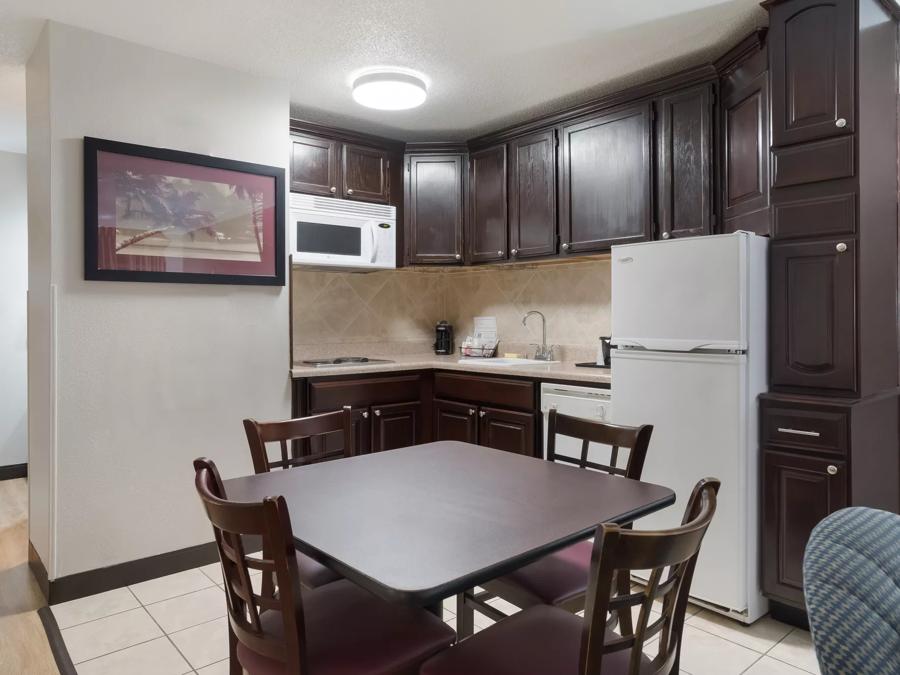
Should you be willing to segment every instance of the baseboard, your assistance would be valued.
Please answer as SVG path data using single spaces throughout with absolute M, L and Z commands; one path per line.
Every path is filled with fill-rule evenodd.
M 809 625 L 807 613 L 802 609 L 775 601 L 770 600 L 770 616 L 775 619 L 784 623 L 795 626 L 808 631 Z
M 71 575 L 49 581 L 48 604 L 53 605 L 110 590 L 191 569 L 218 561 L 218 552 L 214 541 L 203 544 Z M 261 545 L 258 538 L 245 537 L 245 547 L 248 552 L 260 551 Z
M 17 464 L 0 466 L 0 481 L 27 477 L 27 470 L 28 466 L 26 462 L 21 464 Z
M 45 606 L 38 610 L 38 615 L 41 621 L 45 631 L 50 649 L 53 656 L 60 675 L 76 675 L 76 671 L 61 634 L 57 623 L 55 617 L 49 607 Z
M 40 557 L 31 541 L 29 540 L 28 564 L 31 571 L 37 582 L 39 587 L 47 601 L 49 602 L 50 592 L 50 587 L 48 573 L 46 567 Z

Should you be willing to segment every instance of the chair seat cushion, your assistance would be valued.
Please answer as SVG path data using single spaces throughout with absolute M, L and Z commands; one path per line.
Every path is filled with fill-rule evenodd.
M 558 552 L 551 554 L 506 575 L 485 586 L 488 590 L 505 596 L 504 590 L 508 590 L 510 595 L 509 600 L 515 604 L 515 600 L 530 599 L 525 605 L 538 604 L 559 605 L 585 594 L 588 583 L 593 545 L 592 541 L 581 541 Z
M 383 601 L 347 580 L 343 579 L 303 593 L 306 634 L 306 648 L 310 675 L 416 675 L 420 664 L 429 657 L 452 644 L 456 638 L 454 631 L 436 616 L 424 610 Z M 284 663 L 260 655 L 238 643 L 237 654 L 241 665 L 251 675 L 286 675 Z M 282 631 L 281 612 L 269 611 L 263 614 L 262 621 L 267 632 L 278 634 Z
M 307 555 L 297 552 L 296 556 L 301 584 L 306 587 L 312 589 L 340 579 L 340 575 Z
M 503 620 L 431 658 L 422 667 L 419 675 L 579 675 L 580 647 L 584 622 L 581 617 L 555 607 L 538 605 Z M 631 650 L 623 650 L 605 655 L 602 662 L 602 675 L 627 675 Z M 649 667 L 649 659 L 642 657 L 642 672 Z M 613 632 L 606 631 L 606 641 L 617 637 Z

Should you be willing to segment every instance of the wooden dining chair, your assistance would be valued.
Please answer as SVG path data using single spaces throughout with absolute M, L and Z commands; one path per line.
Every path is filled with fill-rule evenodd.
M 255 473 L 262 473 L 276 469 L 285 469 L 356 454 L 352 424 L 352 408 L 347 405 L 340 411 L 281 421 L 269 422 L 259 422 L 253 419 L 245 419 L 243 423 L 250 448 Z M 319 452 L 301 453 L 306 441 L 324 439 L 326 435 L 342 432 L 343 440 L 341 450 L 336 452 L 323 451 Z M 271 459 L 267 450 L 268 443 L 278 443 L 280 452 L 276 459 Z
M 473 611 L 477 610 L 495 620 L 499 620 L 507 615 L 486 602 L 497 596 L 522 609 L 540 604 L 554 605 L 573 612 L 584 609 L 591 560 L 592 542 L 582 541 L 497 579 L 485 583 L 481 592 L 469 591 L 457 597 L 457 623 L 460 636 L 472 635 L 474 619 Z M 651 424 L 635 427 L 615 425 L 560 414 L 554 409 L 550 409 L 548 417 L 547 460 L 571 463 L 583 469 L 590 469 L 635 480 L 640 480 L 653 428 Z M 576 458 L 556 453 L 558 435 L 582 440 L 580 453 Z M 590 459 L 590 443 L 610 446 L 610 457 L 607 464 Z M 621 575 L 620 583 L 626 588 L 630 582 L 628 575 Z
M 495 624 L 430 659 L 421 668 L 420 675 L 617 675 L 669 675 L 678 673 L 684 621 L 693 574 L 703 538 L 716 510 L 716 500 L 720 481 L 708 477 L 697 484 L 690 498 L 681 527 L 662 531 L 634 531 L 612 524 L 600 524 L 592 548 L 590 584 L 584 618 L 550 605 L 534 606 Z M 632 570 L 648 570 L 649 582 L 640 590 L 621 592 L 614 581 Z M 639 611 L 634 628 L 615 632 L 607 627 L 607 617 L 610 612 L 619 614 L 621 627 L 634 608 Z M 644 647 L 657 636 L 659 641 L 644 654 Z M 658 619 L 651 616 L 653 611 L 660 611 Z
M 321 673 L 348 675 L 414 675 L 423 661 L 455 642 L 455 632 L 437 617 L 423 609 L 385 602 L 345 579 L 302 593 L 289 514 L 284 497 L 270 497 L 259 503 L 228 502 L 215 464 L 205 457 L 194 461 L 195 485 L 213 529 L 223 571 L 229 625 L 230 665 L 231 675 L 305 675 Z M 263 558 L 248 557 L 244 537 L 262 537 Z M 262 571 L 260 589 L 254 588 L 250 570 Z
M 342 456 L 351 456 L 355 454 L 354 436 L 352 432 L 352 408 L 347 406 L 341 411 L 276 422 L 260 422 L 247 418 L 243 422 L 249 445 L 255 473 L 263 473 L 276 469 L 285 469 L 307 465 Z M 340 579 L 340 575 L 305 554 L 297 552 L 297 562 L 303 587 L 315 588 Z M 341 454 L 328 453 L 300 454 L 301 443 L 309 439 L 320 438 L 335 432 L 343 433 L 343 444 Z M 277 459 L 271 459 L 266 448 L 268 443 L 277 443 L 280 451 Z

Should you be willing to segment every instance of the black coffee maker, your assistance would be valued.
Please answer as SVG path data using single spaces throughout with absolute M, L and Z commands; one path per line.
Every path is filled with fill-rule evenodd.
M 453 327 L 447 321 L 441 320 L 435 327 L 435 332 L 434 353 L 437 355 L 450 355 L 454 353 Z

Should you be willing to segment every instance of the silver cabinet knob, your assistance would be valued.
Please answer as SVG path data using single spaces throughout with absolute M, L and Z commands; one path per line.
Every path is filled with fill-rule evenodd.
M 838 472 L 838 468 L 834 465 L 828 465 L 826 469 L 827 473 L 832 476 L 837 474 Z
M 842 242 L 840 242 L 835 247 L 837 252 L 842 253 L 846 251 L 847 247 L 846 243 Z
M 347 193 L 348 195 L 352 195 L 354 193 L 353 189 L 347 189 Z
M 337 188 L 333 186 L 330 188 L 330 192 L 333 194 L 335 194 L 337 192 Z
M 569 248 L 569 244 L 567 243 L 563 243 L 562 245 L 562 249 L 565 250 L 566 250 Z
M 518 252 L 519 251 L 515 248 L 514 247 L 511 251 L 511 255 L 513 256 L 517 256 Z
M 461 260 L 461 254 L 455 254 L 455 259 L 457 260 Z
M 381 411 L 377 409 L 373 411 L 375 416 L 380 417 L 381 415 Z
M 847 120 L 844 118 L 838 118 L 835 123 L 836 127 L 841 128 L 845 128 L 847 124 Z
M 362 413 L 362 417 L 365 419 L 369 419 L 369 415 L 368 411 L 363 411 Z
M 498 250 L 497 253 L 498 256 L 503 256 L 504 254 L 505 253 L 501 250 Z
M 479 416 L 483 418 L 486 414 L 487 413 L 483 410 L 482 410 L 480 411 L 479 412 Z
M 670 233 L 668 232 L 663 232 L 662 234 L 662 238 L 664 239 L 668 239 L 670 237 Z
M 475 415 L 476 411 L 475 409 L 471 408 L 468 410 L 468 414 L 471 416 Z

